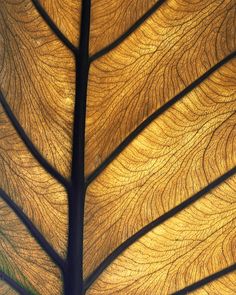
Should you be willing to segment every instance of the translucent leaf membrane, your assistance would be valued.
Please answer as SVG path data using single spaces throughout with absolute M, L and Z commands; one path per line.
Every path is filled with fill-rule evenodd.
M 41 3 L 47 13 L 54 22 L 65 36 L 76 46 L 78 46 L 79 34 L 80 29 L 81 11 L 81 0 L 36 0 Z
M 164 3 L 155 13 L 116 48 L 92 63 L 90 68 L 87 103 L 86 148 L 86 175 L 90 174 L 142 121 L 216 64 L 236 49 L 234 28 L 235 24 L 234 0 L 219 1 L 209 0 L 204 1 L 170 0 Z
M 87 293 L 89 295 L 124 294 L 129 295 L 170 294 L 183 288 L 229 266 L 236 262 L 236 254 L 235 250 L 236 242 L 235 230 L 236 198 L 236 177 L 233 177 L 205 196 L 189 207 L 148 233 L 131 246 L 108 267 L 98 279 Z M 230 293 L 209 293 L 212 294 L 232 294 Z
M 66 253 L 68 219 L 67 216 L 68 212 L 67 205 L 67 195 L 64 188 L 44 170 L 31 154 L 17 134 L 0 105 L 0 165 L 0 188 L 4 190 L 9 196 L 22 210 L 26 214 L 45 237 L 63 257 Z
M 0 294 L 3 295 L 21 295 L 18 293 L 14 290 L 8 285 L 3 281 L 0 280 Z
M 159 1 L 157 0 L 134 0 L 130 1 L 114 0 L 91 0 L 91 18 L 90 41 L 90 53 L 93 54 L 97 52 L 113 42 L 117 39 L 124 33 L 140 18 L 156 3 Z
M 71 145 L 72 117 L 74 101 L 75 74 L 74 65 L 74 58 L 71 52 L 61 43 L 38 13 L 34 7 L 30 0 L 5 0 L 0 2 L 0 87 L 10 106 L 13 112 L 24 129 L 34 144 L 47 160 L 60 172 L 68 178 L 70 174 L 71 156 Z
M 41 294 L 56 295 L 61 294 L 62 290 L 61 276 L 60 272 L 45 253 L 42 250 L 25 227 L 17 217 L 0 197 L 0 270 L 9 276 L 17 282 L 31 294 Z M 8 294 L 16 294 L 11 292 Z
M 233 272 L 218 279 L 193 292 L 190 293 L 193 295 L 209 295 L 220 294 L 231 295 L 235 294 L 236 290 L 236 272 Z
M 236 143 L 236 132 L 235 128 L 236 112 L 235 94 L 236 76 L 236 60 L 232 60 L 213 74 L 181 100 L 156 119 L 123 150 L 116 158 L 90 185 L 87 190 L 85 213 L 84 266 L 85 277 L 93 271 L 104 258 L 123 242 L 143 227 L 193 195 L 236 165 L 236 152 L 234 147 Z

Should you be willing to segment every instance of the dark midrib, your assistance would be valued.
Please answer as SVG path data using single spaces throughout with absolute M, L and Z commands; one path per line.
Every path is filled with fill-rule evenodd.
M 73 52 L 76 53 L 77 51 L 77 49 L 68 39 L 59 29 L 53 21 L 46 12 L 38 0 L 31 0 L 34 6 L 46 23 L 51 29 L 58 38 L 60 40 L 61 40 L 64 45 Z
M 8 118 L 12 124 L 18 134 L 28 149 L 34 157 L 45 170 L 60 183 L 61 183 L 67 190 L 70 185 L 68 181 L 57 171 L 52 167 L 49 163 L 41 154 L 34 145 L 26 134 L 24 130 L 16 118 L 6 100 L 3 94 L 0 90 L 0 102 Z
M 203 196 L 208 193 L 222 183 L 232 176 L 236 173 L 236 166 L 221 176 L 212 182 L 204 188 L 177 206 L 165 213 L 161 216 L 155 220 L 144 227 L 139 231 L 129 238 L 113 251 L 95 270 L 85 281 L 85 289 L 87 290 L 100 275 L 119 255 L 139 239 L 150 231 L 157 226 L 161 224 L 181 211 L 194 203 L 198 200 Z
M 72 160 L 72 172 L 71 174 L 72 188 L 69 194 L 69 229 L 68 252 L 67 259 L 68 265 L 67 274 L 65 278 L 65 295 L 83 295 L 83 240 L 84 206 L 86 186 L 85 187 L 84 164 L 85 132 L 86 105 L 87 89 L 89 65 L 89 41 L 90 19 L 90 0 L 82 0 L 82 8 L 81 25 L 79 50 L 76 56 L 76 93 L 75 98 L 74 121 L 73 137 Z
M 155 4 L 139 19 L 123 34 L 117 39 L 113 42 L 105 47 L 101 50 L 96 53 L 90 57 L 90 62 L 92 62 L 102 56 L 106 54 L 110 51 L 116 47 L 122 42 L 132 33 L 141 25 L 145 22 L 145 20 L 149 18 L 166 0 L 160 0 Z
M 198 289 L 203 286 L 228 274 L 232 272 L 236 271 L 236 264 L 234 264 L 224 269 L 209 276 L 189 286 L 185 287 L 185 288 L 174 293 L 171 295 L 183 295 L 188 294 L 188 293 Z
M 11 208 L 21 221 L 26 227 L 41 247 L 51 258 L 55 263 L 57 265 L 61 268 L 60 269 L 64 270 L 65 264 L 64 260 L 58 254 L 39 231 L 32 222 L 25 214 L 5 192 L 0 187 L 0 199 L 1 197 L 10 208 Z
M 7 283 L 10 287 L 16 291 L 21 295 L 30 295 L 30 293 L 29 293 L 24 289 L 15 281 L 7 275 L 1 271 L 0 272 L 0 279 Z
M 87 178 L 86 182 L 87 186 L 114 160 L 140 133 L 152 122 L 185 96 L 186 95 L 199 85 L 214 72 L 229 61 L 236 56 L 236 52 L 233 52 L 215 65 L 192 83 L 174 97 L 144 120 L 138 127 L 127 136 L 109 156 L 90 174 Z

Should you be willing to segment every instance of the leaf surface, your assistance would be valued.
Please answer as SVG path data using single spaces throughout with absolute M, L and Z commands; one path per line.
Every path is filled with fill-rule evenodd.
M 201 279 L 236 262 L 235 248 L 236 244 L 235 231 L 236 194 L 235 185 L 236 177 L 230 179 L 196 203 L 167 221 L 147 234 L 129 248 L 107 268 L 101 276 L 88 292 L 89 295 L 96 294 L 146 294 L 172 294 L 180 289 Z
M 236 165 L 235 140 L 235 126 L 236 114 L 235 93 L 236 75 L 235 59 L 222 67 L 180 101 L 154 121 L 137 137 L 130 144 L 90 185 L 87 190 L 85 216 L 85 274 L 87 275 L 116 247 L 143 227 L 188 198 L 212 181 L 232 168 Z
M 7 0 L 0 3 L 0 73 L 1 89 L 14 114 L 25 131 L 37 148 L 48 161 L 60 172 L 66 177 L 70 176 L 71 148 L 72 117 L 74 102 L 74 84 L 75 80 L 74 65 L 74 57 L 57 38 L 46 24 L 42 18 L 37 12 L 30 0 L 18 1 Z
M 136 0 L 131 1 L 113 0 L 93 0 L 91 4 L 91 14 L 90 47 L 90 53 L 94 54 L 103 49 L 111 44 L 116 40 L 123 34 L 143 16 L 154 5 L 159 2 L 156 0 L 142 0 L 144 1 Z
M 19 294 L 15 291 L 8 285 L 3 281 L 0 281 L 0 294 L 5 295 L 16 295 Z
M 0 124 L 1 128 L 0 139 L 0 149 L 1 153 L 0 160 L 0 169 L 1 171 L 0 186 L 34 223 L 41 232 L 63 257 L 65 256 L 67 243 L 67 210 L 67 196 L 64 188 L 51 176 L 41 167 L 28 150 L 13 128 L 1 106 L 0 107 Z
M 40 2 L 49 16 L 55 23 L 58 27 L 65 35 L 74 45 L 78 45 L 79 35 L 78 33 L 80 28 L 81 12 L 81 0 L 41 0 Z
M 86 174 L 88 175 L 104 161 L 113 151 L 137 126 L 157 109 L 172 98 L 227 55 L 236 50 L 234 24 L 235 18 L 234 1 L 197 1 L 191 2 L 184 0 L 168 0 L 154 14 L 118 46 L 107 54 L 93 62 L 90 68 L 87 103 L 86 148 Z
M 0 270 L 13 278 L 31 294 L 50 294 L 57 295 L 61 293 L 61 275 L 57 268 L 48 257 L 41 249 L 24 226 L 22 224 L 15 214 L 9 208 L 0 196 L 0 235 L 1 239 L 0 248 Z
M 236 291 L 235 290 L 236 272 L 233 272 L 217 280 L 210 283 L 196 291 L 191 293 L 193 295 L 201 295 L 220 294 L 232 294 Z
M 139 295 L 232 294 L 236 293 L 235 275 L 236 265 L 236 205 L 236 59 L 235 0 L 124 0 L 20 0 L 0 0 L 0 295 L 108 295 L 112 294 Z

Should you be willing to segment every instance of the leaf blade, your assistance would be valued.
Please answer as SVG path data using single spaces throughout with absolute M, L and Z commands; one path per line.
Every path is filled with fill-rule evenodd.
M 234 292 L 235 290 L 235 284 L 236 276 L 236 272 L 233 272 L 220 278 L 217 280 L 208 284 L 200 289 L 193 292 L 190 294 L 197 295 L 202 295 L 213 294 L 219 292 L 222 294 L 229 294 Z
M 19 220 L 12 210 L 11 211 L 4 201 L 0 197 L 0 209 L 1 213 L 0 218 L 0 233 L 1 237 L 0 250 L 0 270 L 5 273 L 17 282 L 31 294 L 42 294 L 46 291 L 49 294 L 61 294 L 61 276 L 60 272 L 57 268 L 51 261 L 49 257 L 44 253 Z
M 85 219 L 85 238 L 84 248 L 85 270 L 86 277 L 107 256 L 118 246 L 129 237 L 144 226 L 180 203 L 232 168 L 236 165 L 236 156 L 233 148 L 235 137 L 235 103 L 234 99 L 235 79 L 235 59 L 221 68 L 164 114 L 152 122 L 88 187 L 86 196 Z
M 15 291 L 15 290 L 10 287 L 10 285 L 5 282 L 6 281 L 0 280 L 0 294 L 5 295 L 17 295 L 17 294 L 19 295 L 19 293 Z M 1 280 L 2 278 L 2 274 L 0 274 Z
M 33 157 L 19 137 L 7 117 L 0 105 L 0 124 L 1 128 L 0 139 L 0 148 L 1 152 L 0 161 L 0 168 L 1 172 L 0 183 L 1 187 L 35 225 L 61 256 L 64 257 L 66 253 L 67 235 L 67 229 L 68 225 L 67 214 L 68 210 L 67 206 L 67 194 L 64 188 L 43 169 Z
M 0 7 L 1 11 L 0 26 L 0 45 L 1 49 L 0 54 L 0 72 L 1 90 L 7 101 L 13 113 L 25 132 L 42 155 L 58 171 L 66 178 L 70 178 L 71 153 L 70 155 L 72 129 L 75 85 L 74 58 L 73 54 L 61 43 L 37 12 L 30 0 L 25 0 L 20 2 L 15 1 L 1 1 Z
M 106 51 L 107 47 L 113 47 L 112 44 L 117 42 L 120 38 L 123 39 L 123 35 L 122 34 L 126 35 L 132 27 L 143 18 L 145 14 L 150 15 L 149 11 L 156 10 L 159 6 L 158 2 L 162 2 L 164 1 L 150 0 L 145 0 L 141 2 L 136 0 L 131 2 L 122 1 L 120 0 L 113 1 L 95 0 L 97 1 L 92 1 L 91 14 L 90 46 L 90 54 L 93 55 L 91 59 L 97 58 L 97 55 L 101 55 L 101 51 Z
M 232 248 L 235 243 L 234 227 L 235 223 L 235 176 L 234 176 L 205 197 L 159 226 L 142 238 L 128 249 L 115 261 L 108 268 L 95 283 L 88 292 L 89 295 L 108 294 L 112 291 L 115 294 L 145 294 L 170 294 L 209 275 L 221 270 L 235 263 L 236 259 L 235 253 Z M 223 255 L 227 252 L 227 256 Z
M 81 16 L 81 0 L 68 0 L 64 1 L 60 0 L 40 0 L 40 2 L 45 9 L 53 20 L 54 20 L 58 27 L 72 43 L 72 47 L 70 43 L 70 46 L 73 51 L 77 49 L 76 48 L 78 44 L 78 34 L 80 26 Z M 38 1 L 32 0 L 36 2 Z M 73 49 L 73 45 L 75 46 Z
M 103 162 L 112 152 L 137 126 L 157 109 L 190 84 L 214 65 L 236 49 L 235 38 L 235 31 L 231 29 L 234 25 L 234 10 L 232 1 L 225 1 L 221 3 L 209 1 L 199 2 L 189 7 L 189 2 L 184 0 L 172 0 L 167 2 L 118 47 L 91 64 L 90 70 L 87 103 L 86 148 L 86 172 L 87 176 Z

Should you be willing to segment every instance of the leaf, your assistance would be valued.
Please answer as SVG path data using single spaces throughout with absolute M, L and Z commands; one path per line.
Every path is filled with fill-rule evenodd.
M 154 7 L 158 5 L 158 2 L 155 0 L 131 1 L 113 0 L 98 0 L 94 1 L 91 1 L 91 16 L 90 45 L 89 50 L 91 55 L 96 54 L 100 50 L 102 50 L 114 42 L 124 34 L 127 30 L 136 25 L 137 21 L 147 13 L 154 5 Z M 162 1 L 158 1 L 161 3 Z
M 87 142 L 86 157 L 86 174 L 88 175 L 102 163 L 112 152 L 137 126 L 157 109 L 167 102 L 227 55 L 235 49 L 235 32 L 232 28 L 234 20 L 234 1 L 215 1 L 209 0 L 191 4 L 185 0 L 177 1 L 171 0 L 162 5 L 150 18 L 123 42 L 113 50 L 92 63 L 90 69 L 87 104 L 86 133 Z
M 9 287 L 5 282 L 1 281 L 0 282 L 0 294 L 5 295 L 17 295 L 18 293 Z
M 73 55 L 68 51 L 51 31 L 36 11 L 30 0 L 25 0 L 20 2 L 16 0 L 12 1 L 2 1 L 0 5 L 1 14 L 0 21 L 1 32 L 0 45 L 1 49 L 0 54 L 1 67 L 0 73 L 1 89 L 5 96 L 8 103 L 17 119 L 37 148 L 48 161 L 60 172 L 67 178 L 70 174 L 71 150 L 72 117 L 74 101 L 74 81 L 75 79 Z
M 217 292 L 220 292 L 220 294 L 230 294 L 231 291 L 232 295 L 235 289 L 235 286 L 236 272 L 233 272 L 215 281 L 192 293 L 194 295 L 203 295 L 214 294 L 214 291 L 217 295 Z
M 105 294 L 137 295 L 230 294 L 236 292 L 234 277 L 236 269 L 235 242 L 236 192 L 235 177 L 236 170 L 235 133 L 236 54 L 235 5 L 233 0 L 207 1 L 169 0 L 132 1 L 110 0 L 65 0 L 5 0 L 0 2 L 0 294 L 41 295 L 94 295 Z
M 235 184 L 236 178 L 234 177 L 223 184 L 195 204 L 184 210 L 163 224 L 148 233 L 128 249 L 108 267 L 87 294 L 141 294 L 172 294 L 188 285 L 224 268 L 234 263 L 236 258 L 234 250 L 236 241 L 235 232 L 235 215 L 236 211 L 235 194 Z
M 37 163 L 25 146 L 10 123 L 1 106 L 0 111 L 0 124 L 1 128 L 0 141 L 0 147 L 1 153 L 0 162 L 1 176 L 0 183 L 1 187 L 34 223 L 40 231 L 62 256 L 66 256 L 67 232 L 67 199 L 65 189 Z
M 67 38 L 75 45 L 77 45 L 79 40 L 78 35 L 80 24 L 81 0 L 68 0 L 64 1 L 60 0 L 40 0 L 42 1 L 35 0 L 34 2 L 39 5 L 43 7 L 45 11 L 50 16 L 62 33 L 64 33 Z
M 1 212 L 0 223 L 0 235 L 1 239 L 0 248 L 0 270 L 7 274 L 17 281 L 21 285 L 27 288 L 28 291 L 32 294 L 42 294 L 45 292 L 48 294 L 59 294 L 61 287 L 61 274 L 55 266 L 40 248 L 17 217 L 8 207 L 4 201 L 0 197 L 0 208 Z
M 87 275 L 98 266 L 105 257 L 123 242 L 144 226 L 179 204 L 201 189 L 212 181 L 232 168 L 236 165 L 235 152 L 233 148 L 235 141 L 235 89 L 236 79 L 235 64 L 234 60 L 221 68 L 200 85 L 149 125 L 90 185 L 87 190 L 85 216 L 85 274 Z

